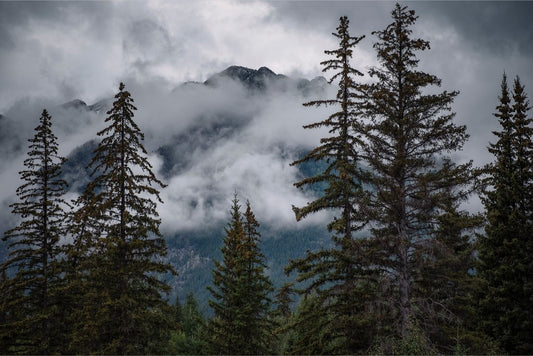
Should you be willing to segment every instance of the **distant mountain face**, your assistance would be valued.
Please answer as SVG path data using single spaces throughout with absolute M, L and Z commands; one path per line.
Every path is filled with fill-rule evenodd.
M 210 86 L 217 86 L 222 78 L 230 78 L 243 84 L 244 87 L 254 92 L 263 92 L 268 89 L 279 91 L 285 91 L 291 88 L 295 88 L 303 94 L 306 95 L 313 91 L 318 92 L 324 89 L 327 84 L 325 77 L 318 77 L 312 80 L 302 79 L 294 79 L 281 74 L 277 74 L 266 67 L 262 67 L 257 70 L 238 66 L 232 66 L 206 80 L 203 84 Z
M 109 98 L 110 99 L 104 99 L 97 102 L 91 105 L 88 105 L 83 101 L 79 99 L 76 99 L 61 105 L 62 108 L 66 109 L 70 109 L 90 111 L 97 113 L 104 113 L 108 111 L 112 107 L 113 99 Z
M 212 258 L 218 258 L 231 197 L 234 191 L 238 191 L 244 202 L 248 197 L 261 224 L 265 241 L 263 245 L 275 284 L 280 285 L 286 281 L 283 270 L 289 259 L 303 256 L 306 251 L 329 245 L 329 237 L 322 224 L 296 225 L 289 204 L 304 204 L 314 192 L 297 192 L 292 186 L 298 177 L 314 172 L 318 168 L 307 165 L 300 169 L 288 167 L 290 162 L 308 150 L 301 125 L 312 120 L 300 117 L 308 114 L 302 108 L 301 103 L 324 96 L 330 88 L 325 78 L 319 77 L 312 80 L 291 78 L 264 67 L 256 69 L 232 66 L 200 83 L 184 83 L 169 93 L 162 90 L 156 95 L 139 87 L 129 88 L 139 108 L 137 115 L 146 129 L 146 140 L 158 174 L 169 186 L 161 193 L 165 202 L 161 207 L 162 228 L 169 247 L 169 260 L 180 273 L 178 277 L 170 277 L 174 286 L 173 297 L 177 294 L 182 298 L 191 290 L 204 302 L 208 297 L 205 287 L 211 280 Z M 90 105 L 79 99 L 55 106 L 50 110 L 65 142 L 68 147 L 68 160 L 63 171 L 73 193 L 79 193 L 90 179 L 87 167 L 98 141 L 94 133 L 101 129 L 106 113 L 112 106 L 113 98 L 107 98 Z M 8 115 L 0 115 L 0 155 L 7 156 L 7 152 L 18 152 L 18 159 L 28 145 L 20 138 L 32 134 L 29 130 L 12 135 L 17 125 Z M 0 218 L 0 227 L 5 230 L 11 226 L 1 226 L 7 219 Z M 0 197 L 7 204 L 6 195 Z

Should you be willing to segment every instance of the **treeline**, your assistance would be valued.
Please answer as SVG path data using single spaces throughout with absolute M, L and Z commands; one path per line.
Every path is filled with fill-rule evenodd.
M 477 169 L 471 162 L 457 163 L 453 158 L 468 139 L 465 126 L 455 125 L 451 106 L 458 92 L 438 91 L 441 81 L 437 76 L 420 70 L 417 54 L 430 48 L 429 42 L 411 35 L 416 19 L 415 12 L 397 4 L 392 12 L 392 22 L 384 30 L 373 33 L 379 66 L 369 69 L 370 82 L 357 79 L 365 74 L 350 63 L 362 36 L 350 36 L 348 18 L 342 17 L 334 35 L 340 46 L 324 52 L 331 58 L 321 63 L 326 71 L 333 72 L 330 83 L 339 85 L 335 98 L 313 101 L 303 105 L 333 107 L 335 112 L 323 120 L 303 127 L 307 129 L 322 128 L 328 133 L 315 148 L 292 165 L 320 163 L 324 169 L 295 183 L 296 187 L 321 192 L 316 199 L 301 207 L 293 207 L 297 221 L 322 210 L 334 213 L 328 227 L 334 247 L 310 252 L 286 266 L 287 274 L 295 273 L 297 284 L 286 284 L 276 291 L 268 276 L 268 264 L 260 249 L 259 224 L 248 201 L 243 209 L 235 194 L 221 250 L 223 259 L 214 263 L 210 305 L 215 315 L 206 320 L 192 294 L 171 306 L 165 298 L 169 288 L 161 276 L 175 271 L 163 261 L 167 249 L 160 235 L 156 206 L 163 183 L 153 174 L 143 143 L 144 135 L 134 121 L 134 101 L 121 83 L 90 164 L 91 180 L 76 201 L 66 202 L 67 183 L 60 178 L 64 159 L 58 155 L 57 139 L 52 132 L 50 115 L 44 110 L 30 144 L 16 203 L 11 205 L 13 214 L 21 218 L 18 226 L 4 233 L 11 253 L 1 269 L 0 353 L 13 354 L 91 353 L 108 354 L 446 354 L 533 353 L 533 258 L 533 131 L 525 89 L 517 76 L 510 90 L 504 74 L 495 115 L 501 127 L 489 149 L 495 162 Z M 475 193 L 481 194 L 486 214 L 471 214 L 460 207 Z M 290 304 L 298 293 L 301 301 L 294 311 Z

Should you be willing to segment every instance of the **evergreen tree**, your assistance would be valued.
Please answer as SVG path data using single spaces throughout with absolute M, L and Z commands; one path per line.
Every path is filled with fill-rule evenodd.
M 49 354 L 61 351 L 64 330 L 61 323 L 61 307 L 58 303 L 58 291 L 61 280 L 61 271 L 59 261 L 61 251 L 60 240 L 64 233 L 65 203 L 63 196 L 68 185 L 61 177 L 61 167 L 65 160 L 58 155 L 57 137 L 53 134 L 51 118 L 47 111 L 43 110 L 35 135 L 29 142 L 28 158 L 24 162 L 25 169 L 19 173 L 23 183 L 17 190 L 19 201 L 11 204 L 13 214 L 20 216 L 21 220 L 18 226 L 6 232 L 3 241 L 9 240 L 9 258 L 2 267 L 3 282 L 2 291 L 4 319 L 0 329 L 2 340 L 9 339 L 1 353 Z M 10 271 L 15 276 L 10 279 L 6 277 L 6 271 Z
M 287 335 L 287 339 L 285 348 L 282 353 L 288 355 L 315 355 L 332 354 L 332 348 L 331 337 L 328 326 L 333 320 L 331 315 L 324 306 L 322 300 L 315 294 L 304 296 L 301 300 L 296 312 L 290 319 L 287 325 L 285 325 L 284 331 Z
M 484 320 L 484 330 L 491 336 L 496 339 L 508 353 L 528 354 L 533 352 L 533 331 L 531 305 L 533 298 L 533 284 L 530 277 L 533 273 L 533 266 L 531 262 L 533 239 L 532 206 L 533 171 L 531 165 L 531 159 L 533 152 L 531 119 L 526 116 L 530 109 L 524 89 L 518 77 L 514 82 L 512 104 L 505 74 L 501 86 L 501 94 L 495 115 L 501 126 L 501 131 L 494 132 L 498 139 L 496 143 L 489 145 L 489 152 L 495 156 L 495 162 L 488 167 L 488 189 L 484 192 L 483 200 L 487 214 L 488 223 L 485 229 L 485 235 L 480 238 L 479 256 L 480 260 L 480 274 L 488 285 L 481 301 L 482 313 Z
M 443 198 L 443 212 L 438 218 L 438 226 L 434 243 L 429 245 L 420 251 L 422 264 L 420 273 L 421 277 L 416 287 L 416 294 L 426 296 L 426 301 L 423 305 L 428 320 L 422 320 L 421 327 L 429 337 L 437 351 L 445 354 L 456 353 L 466 353 L 483 354 L 488 352 L 490 342 L 484 334 L 477 331 L 479 322 L 477 318 L 477 295 L 482 291 L 479 277 L 474 273 L 477 262 L 475 255 L 475 230 L 482 226 L 483 220 L 482 215 L 473 215 L 459 209 L 460 201 L 453 200 L 451 195 Z
M 161 352 L 166 345 L 171 324 L 167 303 L 161 295 L 169 291 L 169 286 L 160 278 L 160 274 L 173 272 L 172 268 L 161 260 L 166 254 L 166 245 L 159 232 L 160 221 L 156 210 L 156 200 L 161 202 L 158 190 L 153 186 L 165 186 L 156 178 L 146 157 L 147 153 L 142 143 L 144 135 L 133 119 L 135 107 L 130 94 L 121 82 L 112 107 L 106 119 L 109 125 L 98 133 L 102 138 L 89 165 L 93 178 L 77 201 L 77 209 L 72 217 L 73 225 L 71 229 L 75 239 L 70 249 L 70 256 L 77 258 L 75 280 L 83 293 L 79 308 L 75 313 L 74 336 L 71 353 L 111 353 L 116 354 Z
M 471 163 L 456 166 L 445 154 L 461 149 L 468 136 L 465 127 L 455 125 L 452 121 L 454 115 L 451 111 L 450 106 L 458 92 L 423 93 L 425 89 L 432 86 L 440 86 L 441 80 L 435 76 L 418 70 L 417 52 L 429 49 L 429 41 L 411 37 L 413 26 L 417 18 L 412 10 L 397 3 L 392 13 L 393 22 L 384 29 L 373 33 L 379 40 L 374 45 L 381 66 L 372 68 L 369 74 L 377 81 L 362 87 L 362 91 L 367 99 L 366 113 L 371 120 L 365 135 L 365 159 L 371 176 L 369 181 L 375 191 L 368 206 L 368 213 L 371 220 L 374 246 L 379 247 L 375 252 L 371 263 L 381 269 L 386 287 L 381 293 L 389 309 L 390 316 L 388 320 L 395 321 L 390 332 L 405 342 L 412 339 L 409 334 L 412 329 L 426 331 L 415 324 L 426 322 L 428 316 L 422 307 L 427 296 L 416 294 L 416 284 L 419 279 L 425 250 L 428 245 L 434 245 L 441 216 L 448 198 L 455 202 L 461 200 L 472 190 L 467 187 L 474 177 Z
M 273 311 L 271 317 L 275 328 L 273 332 L 272 345 L 271 350 L 273 354 L 285 354 L 286 348 L 287 350 L 290 331 L 289 321 L 292 316 L 292 311 L 290 306 L 293 301 L 291 296 L 294 292 L 293 287 L 293 283 L 286 283 L 278 289 L 275 298 L 274 304 L 276 307 Z
M 364 210 L 368 200 L 368 194 L 362 189 L 366 174 L 361 165 L 358 151 L 361 147 L 361 137 L 364 133 L 364 125 L 361 120 L 361 100 L 360 87 L 355 78 L 364 74 L 352 67 L 350 61 L 356 46 L 365 36 L 355 37 L 349 35 L 349 20 L 345 16 L 340 18 L 340 23 L 334 36 L 339 40 L 339 49 L 324 51 L 333 58 L 322 62 L 324 72 L 332 70 L 336 73 L 330 78 L 330 84 L 338 80 L 339 87 L 336 98 L 305 103 L 304 106 L 334 106 L 338 109 L 325 120 L 304 126 L 305 129 L 327 128 L 330 136 L 321 139 L 320 145 L 308 153 L 305 157 L 292 163 L 294 165 L 310 162 L 326 162 L 327 166 L 324 171 L 314 176 L 305 178 L 295 184 L 297 188 L 311 187 L 318 184 L 324 185 L 325 189 L 320 197 L 301 208 L 293 207 L 297 221 L 313 213 L 332 210 L 337 214 L 328 226 L 328 230 L 334 233 L 332 238 L 336 248 L 314 252 L 308 252 L 304 258 L 292 262 L 286 270 L 287 274 L 295 270 L 299 272 L 298 281 L 311 281 L 310 285 L 305 292 L 316 291 L 320 301 L 326 305 L 334 316 L 329 326 L 331 334 L 338 339 L 334 344 L 338 347 L 331 352 L 352 353 L 364 350 L 369 346 L 368 338 L 364 336 L 370 329 L 370 315 L 366 313 L 369 294 L 374 288 L 376 275 L 361 253 L 363 245 L 369 244 L 363 237 L 355 238 L 354 234 L 365 226 L 367 220 Z
M 179 329 L 174 333 L 171 336 L 169 352 L 173 354 L 188 355 L 197 355 L 205 353 L 206 346 L 205 333 L 205 320 L 198 307 L 198 303 L 191 292 L 186 298 L 185 304 L 181 306 L 178 301 L 176 305 L 176 311 L 179 311 L 180 318 Z
M 241 213 L 237 197 L 235 196 L 231 210 L 231 220 L 225 229 L 226 235 L 222 249 L 223 259 L 222 263 L 215 261 L 215 268 L 213 272 L 213 287 L 208 287 L 214 299 L 208 302 L 214 310 L 215 316 L 210 322 L 209 330 L 211 334 L 210 347 L 210 352 L 218 354 L 263 354 L 268 352 L 273 327 L 268 317 L 270 306 L 269 294 L 272 290 L 272 284 L 264 273 L 266 267 L 263 256 L 258 247 L 260 235 L 256 228 L 259 226 L 248 202 L 244 216 Z
M 183 331 L 183 321 L 184 317 L 183 306 L 182 306 L 180 301 L 179 296 L 176 296 L 176 300 L 174 308 L 174 320 L 176 325 L 176 329 L 179 331 Z
M 275 303 L 276 307 L 275 314 L 284 318 L 288 318 L 291 314 L 291 310 L 290 305 L 293 301 L 291 296 L 294 292 L 293 287 L 293 283 L 286 283 L 280 288 L 276 294 L 275 299 L 276 297 Z

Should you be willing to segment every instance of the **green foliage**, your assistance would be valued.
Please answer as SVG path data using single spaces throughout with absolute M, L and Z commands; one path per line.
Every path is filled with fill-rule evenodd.
M 225 229 L 226 235 L 222 249 L 223 263 L 215 261 L 215 268 L 213 272 L 213 286 L 208 288 L 214 299 L 209 301 L 209 305 L 214 309 L 214 317 L 209 323 L 210 338 L 209 342 L 210 352 L 216 354 L 259 354 L 268 353 L 268 348 L 272 337 L 273 325 L 268 316 L 271 302 L 269 294 L 272 290 L 272 285 L 269 279 L 265 274 L 266 265 L 263 256 L 258 247 L 260 235 L 257 230 L 259 226 L 248 202 L 243 216 L 241 213 L 236 195 L 231 210 L 231 220 Z
M 409 335 L 405 338 L 397 337 L 391 338 L 377 339 L 375 344 L 371 350 L 370 354 L 381 355 L 437 355 L 438 353 L 432 347 L 425 333 L 417 326 L 411 323 Z
M 328 334 L 327 327 L 331 322 L 331 315 L 328 316 L 327 310 L 323 307 L 321 299 L 316 295 L 310 295 L 303 297 L 295 313 L 289 320 L 287 325 L 282 329 L 286 334 L 286 338 L 282 352 L 283 354 L 292 355 L 310 355 L 331 354 L 331 350 L 330 335 Z
M 462 350 L 469 353 L 481 354 L 487 352 L 487 337 L 477 331 L 480 321 L 477 314 L 477 295 L 482 292 L 482 284 L 480 278 L 475 272 L 477 261 L 475 257 L 474 230 L 482 226 L 483 217 L 479 215 L 473 215 L 458 209 L 459 203 L 449 197 L 443 201 L 443 212 L 438 218 L 438 228 L 434 242 L 428 249 L 419 251 L 423 254 L 424 264 L 420 274 L 421 278 L 416 287 L 416 294 L 425 296 L 425 303 L 419 305 L 425 315 L 419 322 L 433 346 L 439 352 L 448 354 Z
M 155 176 L 147 159 L 143 143 L 144 135 L 133 120 L 135 107 L 130 94 L 121 83 L 106 121 L 110 124 L 97 134 L 102 137 L 90 165 L 93 179 L 76 202 L 77 208 L 71 219 L 71 232 L 75 239 L 68 252 L 74 271 L 68 274 L 71 292 L 82 294 L 77 306 L 73 313 L 73 339 L 70 351 L 76 353 L 111 353 L 116 354 L 161 352 L 166 345 L 171 324 L 170 309 L 161 296 L 171 288 L 158 276 L 173 271 L 171 267 L 160 260 L 166 253 L 166 245 L 159 232 L 160 221 L 156 210 L 156 200 L 160 202 L 159 193 L 155 186 L 164 186 Z
M 335 99 L 314 101 L 304 104 L 308 106 L 336 106 L 338 110 L 323 121 L 304 126 L 305 129 L 327 128 L 330 136 L 320 140 L 321 144 L 300 160 L 291 164 L 307 166 L 311 162 L 320 162 L 325 168 L 313 176 L 305 178 L 294 185 L 299 188 L 321 186 L 323 190 L 320 197 L 301 208 L 294 207 L 297 221 L 312 213 L 331 209 L 340 215 L 335 216 L 328 226 L 328 230 L 335 233 L 332 239 L 336 247 L 307 253 L 305 257 L 291 262 L 286 270 L 288 274 L 294 270 L 299 273 L 297 282 L 309 282 L 305 292 L 317 292 L 317 301 L 322 307 L 327 306 L 332 318 L 324 319 L 329 336 L 329 352 L 338 353 L 353 353 L 363 350 L 369 346 L 367 337 L 372 328 L 371 317 L 367 312 L 371 294 L 375 288 L 376 275 L 361 252 L 362 246 L 369 243 L 365 238 L 356 238 L 354 234 L 363 228 L 367 222 L 364 210 L 368 202 L 369 194 L 364 191 L 363 184 L 367 175 L 360 166 L 359 150 L 362 146 L 361 137 L 364 133 L 364 126 L 360 119 L 362 105 L 360 87 L 355 78 L 363 74 L 349 64 L 355 47 L 364 37 L 352 37 L 349 33 L 349 22 L 347 17 L 341 17 L 337 32 L 332 34 L 339 40 L 339 49 L 324 51 L 334 58 L 323 62 L 324 71 L 335 70 L 330 82 L 338 80 L 339 88 Z
M 392 12 L 393 22 L 381 31 L 374 32 L 378 39 L 374 45 L 380 66 L 370 70 L 370 75 L 377 81 L 361 87 L 367 100 L 365 111 L 370 120 L 366 130 L 365 160 L 369 168 L 369 182 L 374 189 L 367 212 L 372 224 L 371 231 L 375 248 L 372 264 L 381 270 L 384 283 L 380 292 L 380 299 L 388 310 L 388 321 L 396 321 L 388 332 L 406 342 L 410 338 L 411 326 L 425 323 L 431 318 L 425 304 L 429 297 L 423 289 L 418 289 L 416 284 L 427 261 L 426 254 L 438 244 L 437 237 L 440 221 L 446 200 L 461 201 L 472 192 L 471 184 L 476 175 L 470 163 L 455 165 L 446 154 L 461 149 L 468 136 L 465 127 L 454 125 L 451 105 L 458 92 L 424 93 L 433 86 L 440 86 L 441 80 L 434 75 L 419 71 L 417 53 L 430 48 L 429 42 L 412 36 L 412 27 L 417 19 L 413 10 L 397 4 Z M 443 267 L 437 273 L 446 275 L 452 272 Z
M 191 355 L 197 355 L 206 353 L 206 325 L 205 320 L 198 308 L 198 303 L 192 293 L 188 294 L 184 306 L 180 305 L 179 300 L 175 307 L 177 329 L 171 333 L 168 352 L 172 354 Z
M 527 113 L 530 109 L 523 86 L 517 76 L 513 86 L 512 104 L 505 74 L 502 80 L 499 102 L 494 115 L 501 125 L 501 131 L 493 132 L 499 140 L 489 146 L 489 151 L 494 155 L 495 161 L 488 168 L 487 188 L 482 198 L 486 209 L 488 223 L 485 229 L 485 236 L 480 236 L 479 253 L 480 262 L 479 271 L 486 283 L 486 292 L 482 295 L 480 313 L 484 318 L 483 331 L 497 340 L 507 352 L 515 354 L 529 354 L 533 352 L 533 317 L 531 309 L 531 303 L 533 299 L 533 283 L 530 277 L 533 273 L 531 254 L 533 243 L 533 174 L 532 161 L 533 151 L 531 118 L 527 118 Z
M 28 158 L 24 162 L 25 169 L 19 173 L 23 183 L 17 190 L 19 201 L 11 204 L 12 214 L 20 216 L 20 222 L 18 226 L 6 232 L 3 241 L 9 240 L 9 259 L 2 265 L 2 321 L 0 327 L 1 353 L 50 354 L 62 350 L 65 332 L 61 320 L 61 308 L 58 304 L 62 270 L 59 261 L 61 250 L 59 242 L 64 230 L 64 221 L 65 217 L 63 196 L 67 187 L 66 182 L 60 178 L 62 164 L 66 160 L 58 155 L 57 139 L 53 133 L 51 118 L 47 111 L 43 110 L 35 135 L 29 142 Z M 14 274 L 13 278 L 7 278 L 8 274 Z
M 325 161 L 327 165 L 324 170 L 319 172 L 314 176 L 306 178 L 294 184 L 298 188 L 326 183 L 323 196 L 301 208 L 293 207 L 297 220 L 304 218 L 309 214 L 328 209 L 337 209 L 341 211 L 341 216 L 334 219 L 327 228 L 336 232 L 343 236 L 351 237 L 352 233 L 360 229 L 355 206 L 361 203 L 362 196 L 361 185 L 361 170 L 357 165 L 358 155 L 356 151 L 361 124 L 356 120 L 359 106 L 358 85 L 353 77 L 363 74 L 350 66 L 350 59 L 354 48 L 364 36 L 360 37 L 351 37 L 348 30 L 349 20 L 345 17 L 341 17 L 337 33 L 332 34 L 340 40 L 340 49 L 324 51 L 335 58 L 321 63 L 324 67 L 323 71 L 333 70 L 338 71 L 330 78 L 330 83 L 337 79 L 339 80 L 339 89 L 335 99 L 314 101 L 303 104 L 307 106 L 328 106 L 333 105 L 340 106 L 340 110 L 322 121 L 304 126 L 305 129 L 327 128 L 331 136 L 321 139 L 321 145 L 312 150 L 303 158 L 290 164 L 301 165 L 310 162 Z

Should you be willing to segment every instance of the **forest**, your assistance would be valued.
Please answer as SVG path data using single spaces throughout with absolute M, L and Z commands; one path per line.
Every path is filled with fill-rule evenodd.
M 494 101 L 493 118 L 500 126 L 487 146 L 493 162 L 481 167 L 455 159 L 469 138 L 465 126 L 455 123 L 452 105 L 459 92 L 440 90 L 441 78 L 420 69 L 421 52 L 430 50 L 430 42 L 412 34 L 418 17 L 410 8 L 396 3 L 391 13 L 392 22 L 380 31 L 372 32 L 378 65 L 364 72 L 354 54 L 365 35 L 351 35 L 349 18 L 342 16 L 333 35 L 339 47 L 323 51 L 329 59 L 320 63 L 337 95 L 303 103 L 307 108 L 327 108 L 333 113 L 319 121 L 304 126 L 301 131 L 323 129 L 329 134 L 290 165 L 305 168 L 306 175 L 293 183 L 297 189 L 317 191 L 316 199 L 291 209 L 299 222 L 326 211 L 332 217 L 325 228 L 331 244 L 306 251 L 282 268 L 292 281 L 276 288 L 272 280 L 269 262 L 262 250 L 261 217 L 254 214 L 254 200 L 242 200 L 237 189 L 227 207 L 229 219 L 220 236 L 220 257 L 208 272 L 211 283 L 208 287 L 210 315 L 204 314 L 193 292 L 183 300 L 168 298 L 172 287 L 164 276 L 177 274 L 176 267 L 166 261 L 167 244 L 160 231 L 161 219 L 157 208 L 165 183 L 148 159 L 144 133 L 135 120 L 134 97 L 121 82 L 86 168 L 90 177 L 73 200 L 63 173 L 69 161 L 61 156 L 51 114 L 44 108 L 29 143 L 11 212 L 16 224 L 2 235 L 9 254 L 0 264 L 0 354 L 364 354 L 533 354 L 533 129 L 526 89 L 517 74 L 511 81 L 502 73 L 499 96 Z M 484 211 L 470 212 L 464 205 L 474 196 L 480 196 Z

